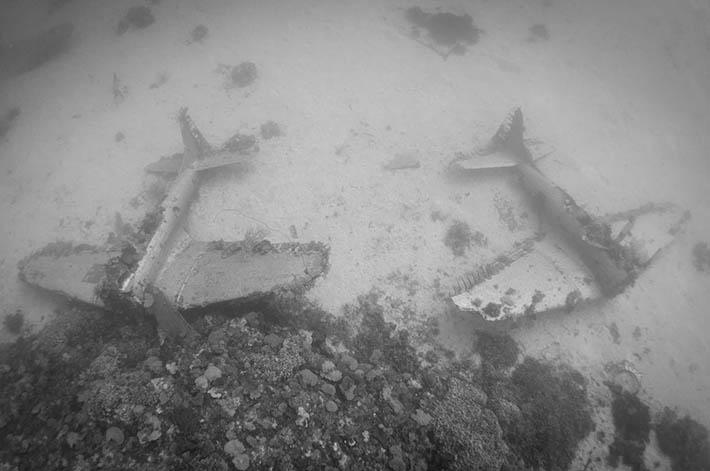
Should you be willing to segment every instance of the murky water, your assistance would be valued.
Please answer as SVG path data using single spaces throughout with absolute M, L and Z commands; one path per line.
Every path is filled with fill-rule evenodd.
M 152 22 L 142 10 L 127 18 L 128 5 L 114 2 L 25 2 L 6 0 L 0 6 L 1 34 L 0 131 L 0 311 L 6 315 L 21 310 L 31 331 L 39 330 L 67 300 L 24 285 L 17 277 L 18 261 L 58 239 L 100 245 L 116 227 L 116 212 L 125 223 L 137 225 L 169 184 L 144 172 L 144 167 L 164 156 L 184 151 L 177 113 L 184 106 L 210 145 L 220 146 L 237 133 L 257 136 L 259 148 L 246 165 L 209 170 L 200 182 L 183 228 L 193 240 L 239 241 L 257 232 L 274 244 L 316 241 L 330 246 L 329 267 L 305 295 L 337 317 L 360 296 L 376 291 L 387 319 L 465 357 L 471 356 L 476 330 L 493 327 L 476 315 L 455 309 L 449 295 L 462 277 L 533 236 L 540 227 L 536 212 L 514 172 L 453 172 L 449 163 L 487 143 L 512 107 L 523 109 L 526 136 L 545 144 L 553 152 L 538 163 L 541 171 L 589 213 L 600 216 L 667 201 L 693 214 L 684 229 L 623 294 L 564 313 L 542 314 L 518 323 L 509 332 L 526 355 L 568 363 L 590 377 L 592 394 L 604 396 L 612 365 L 628 365 L 640 382 L 639 396 L 657 411 L 668 405 L 710 427 L 709 275 L 693 265 L 693 246 L 710 238 L 710 162 L 707 157 L 710 146 L 710 5 L 701 1 L 569 1 L 325 2 L 321 1 L 251 2 L 162 0 L 148 4 Z M 67 40 L 58 54 L 25 72 L 28 54 Z M 453 251 L 446 231 L 457 223 L 469 228 L 471 237 Z M 74 28 L 57 30 L 46 40 L 49 29 L 69 22 Z M 16 338 L 5 329 L 2 341 Z

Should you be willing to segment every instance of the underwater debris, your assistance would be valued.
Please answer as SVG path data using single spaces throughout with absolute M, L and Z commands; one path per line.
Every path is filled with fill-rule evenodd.
M 230 85 L 242 88 L 252 84 L 256 79 L 258 75 L 256 65 L 252 62 L 242 62 L 232 68 L 229 74 Z
M 282 132 L 279 126 L 276 122 L 272 121 L 267 121 L 260 126 L 260 134 L 263 139 L 268 140 L 272 138 L 281 136 Z
M 249 134 L 236 133 L 225 142 L 222 147 L 223 150 L 233 153 L 246 154 L 258 150 L 256 136 Z
M 545 24 L 535 24 L 529 28 L 529 35 L 527 40 L 530 42 L 544 41 L 549 39 L 549 32 Z
M 128 92 L 128 88 L 123 84 L 116 73 L 113 73 L 112 88 L 113 99 L 115 106 L 123 102 Z
M 209 29 L 205 25 L 201 24 L 196 26 L 191 30 L 190 35 L 190 39 L 187 44 L 198 42 L 200 42 L 209 34 Z
M 146 28 L 155 22 L 155 18 L 149 8 L 145 6 L 134 6 L 129 9 L 125 15 L 119 22 L 117 26 L 117 32 L 120 36 L 129 30 L 137 30 Z
M 648 471 L 644 459 L 644 450 L 649 441 L 650 425 L 650 416 L 649 407 L 640 400 L 637 395 L 631 393 L 614 384 L 607 384 L 613 395 L 612 408 L 612 414 L 616 432 L 614 440 L 609 446 L 609 452 L 608 461 L 611 466 L 617 467 L 620 462 L 628 466 L 634 471 Z
M 672 471 L 705 471 L 710 469 L 710 442 L 708 438 L 708 429 L 688 416 L 679 419 L 676 413 L 669 408 L 665 408 L 661 414 L 655 428 L 660 450 L 671 458 Z
M 168 82 L 169 76 L 167 72 L 163 71 L 160 71 L 156 76 L 156 77 L 153 82 L 149 85 L 149 89 L 156 89 Z
M 399 152 L 387 162 L 383 166 L 384 169 L 392 171 L 398 170 L 409 169 L 416 169 L 420 167 L 420 163 L 419 159 L 415 153 L 411 152 Z
M 448 228 L 444 238 L 444 245 L 450 248 L 453 254 L 458 257 L 465 255 L 466 250 L 470 248 L 473 240 L 474 240 L 474 235 L 468 224 L 460 220 L 456 220 Z

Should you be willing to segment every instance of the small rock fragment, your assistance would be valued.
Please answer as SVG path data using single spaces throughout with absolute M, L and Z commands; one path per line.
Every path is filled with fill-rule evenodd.
M 321 375 L 330 381 L 337 382 L 342 379 L 342 373 L 336 369 L 335 365 L 332 361 L 326 360 L 321 366 Z
M 399 456 L 395 457 L 388 461 L 390 462 L 388 464 L 390 469 L 394 471 L 406 471 L 406 465 L 403 459 Z
M 391 160 L 384 164 L 384 169 L 392 171 L 406 169 L 415 169 L 420 167 L 420 163 L 418 159 L 415 154 L 411 153 L 399 153 L 391 159 Z
M 195 385 L 198 389 L 202 391 L 206 391 L 209 385 L 209 381 L 207 379 L 203 374 L 195 379 Z
M 318 383 L 319 379 L 310 369 L 305 369 L 300 371 L 301 380 L 304 386 L 314 386 Z
M 236 456 L 245 452 L 245 448 L 244 444 L 238 439 L 234 439 L 229 441 L 225 444 L 223 448 L 226 453 L 232 456 Z
M 371 381 L 378 377 L 383 375 L 383 371 L 379 368 L 374 368 L 366 373 L 365 377 L 367 381 Z
M 264 338 L 264 342 L 271 346 L 271 347 L 275 349 L 280 347 L 283 342 L 283 338 L 273 333 L 268 335 Z
M 221 370 L 215 366 L 210 364 L 206 370 L 203 375 L 208 382 L 211 382 L 217 379 L 221 378 L 222 374 Z
M 144 362 L 146 369 L 155 374 L 158 375 L 162 374 L 164 370 L 162 362 L 157 356 L 149 356 Z
M 339 382 L 342 378 L 342 373 L 338 370 L 333 370 L 326 374 L 324 377 L 330 381 L 335 382 Z
M 325 402 L 325 407 L 327 411 L 333 413 L 337 411 L 338 410 L 338 406 L 337 405 L 334 401 L 330 400 L 329 400 Z
M 121 445 L 124 441 L 125 437 L 123 432 L 119 427 L 112 426 L 107 429 L 105 434 L 105 438 L 107 442 L 113 442 L 117 445 Z
M 244 471 L 248 469 L 250 464 L 250 460 L 248 455 L 244 454 L 240 454 L 235 456 L 232 462 L 237 470 Z
M 343 363 L 347 366 L 350 371 L 355 371 L 358 367 L 358 360 L 351 356 L 346 354 L 341 359 Z
M 432 416 L 428 414 L 421 409 L 417 409 L 411 416 L 414 421 L 421 426 L 426 426 L 432 421 Z
M 80 436 L 78 433 L 74 432 L 68 432 L 66 438 L 66 443 L 73 449 L 80 440 Z
M 321 385 L 321 391 L 328 395 L 332 396 L 335 394 L 336 390 L 335 386 L 329 383 L 325 383 Z

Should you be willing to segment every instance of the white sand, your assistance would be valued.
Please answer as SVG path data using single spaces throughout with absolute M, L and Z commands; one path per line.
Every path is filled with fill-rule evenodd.
M 220 144 L 236 131 L 255 132 L 265 120 L 277 121 L 287 134 L 263 143 L 250 171 L 220 171 L 207 180 L 193 209 L 189 233 L 202 239 L 240 239 L 248 228 L 266 224 L 274 241 L 284 240 L 293 224 L 302 240 L 320 240 L 331 244 L 331 269 L 309 294 L 334 313 L 374 287 L 383 293 L 389 318 L 411 327 L 436 317 L 444 345 L 466 353 L 478 322 L 468 315 L 451 311 L 436 293 L 435 279 L 445 286 L 456 275 L 525 237 L 530 227 L 512 232 L 499 220 L 493 203 L 498 199 L 523 208 L 523 197 L 511 178 L 450 178 L 443 171 L 456 152 L 469 150 L 490 136 L 511 106 L 522 105 L 530 135 L 545 140 L 559 151 L 545 169 L 589 209 L 601 213 L 629 209 L 650 201 L 672 201 L 692 211 L 693 220 L 674 246 L 625 293 L 609 302 L 562 317 L 544 318 L 511 332 L 529 354 L 567 360 L 601 382 L 605 363 L 629 360 L 642 374 L 642 397 L 655 405 L 673 406 L 710 426 L 710 293 L 710 275 L 696 272 L 689 252 L 698 240 L 710 240 L 710 99 L 710 8 L 700 0 L 540 1 L 421 2 L 416 5 L 470 14 L 485 34 L 467 54 L 443 60 L 408 37 L 402 11 L 415 2 L 165 0 L 152 7 L 158 22 L 147 29 L 118 36 L 112 30 L 125 11 L 122 3 L 75 0 L 51 18 L 11 1 L 1 19 L 5 39 L 25 36 L 66 19 L 74 22 L 77 41 L 69 53 L 41 68 L 0 85 L 0 111 L 19 105 L 23 113 L 0 147 L 0 295 L 2 313 L 22 308 L 39 327 L 60 300 L 39 295 L 16 280 L 16 262 L 45 244 L 58 239 L 100 243 L 111 229 L 116 210 L 128 221 L 136 221 L 146 208 L 133 208 L 129 202 L 145 189 L 144 165 L 182 147 L 175 116 L 184 105 L 210 142 Z M 442 242 L 448 222 L 460 218 L 489 237 L 489 246 L 456 259 Z M 253 60 L 260 74 L 254 86 L 226 90 L 217 64 L 233 65 Z M 421 168 L 387 173 L 380 166 L 402 151 L 417 153 Z M 129 89 L 125 102 L 115 106 L 111 90 L 114 71 Z M 529 26 L 546 23 L 550 41 L 527 42 Z M 200 22 L 210 29 L 204 43 L 186 44 L 191 29 Z M 163 70 L 170 79 L 154 91 L 148 87 Z M 607 326 L 617 324 L 621 342 L 614 344 Z M 450 218 L 442 223 L 429 218 L 436 209 Z M 127 137 L 122 143 L 113 140 L 119 130 Z

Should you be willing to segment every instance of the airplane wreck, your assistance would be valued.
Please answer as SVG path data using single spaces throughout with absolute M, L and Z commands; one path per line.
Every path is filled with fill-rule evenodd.
M 192 336 L 192 329 L 182 316 L 181 311 L 218 304 L 254 300 L 281 289 L 304 290 L 327 271 L 329 248 L 320 242 L 271 244 L 267 239 L 234 241 L 197 241 L 186 232 L 185 221 L 205 170 L 242 162 L 245 158 L 242 153 L 226 145 L 216 149 L 209 145 L 183 108 L 178 117 L 185 151 L 150 165 L 145 170 L 176 176 L 158 210 L 156 224 L 144 243 L 137 244 L 119 240 L 101 247 L 66 243 L 54 243 L 25 258 L 20 264 L 19 275 L 25 282 L 75 300 L 112 310 L 141 309 L 154 316 L 159 326 L 173 337 Z M 547 155 L 525 138 L 522 110 L 516 108 L 507 117 L 486 147 L 458 158 L 451 164 L 459 171 L 474 172 L 507 167 L 518 173 L 520 182 L 547 230 L 520 241 L 491 261 L 470 271 L 458 280 L 450 301 L 461 310 L 477 314 L 489 321 L 509 320 L 536 313 L 557 310 L 570 310 L 582 303 L 616 296 L 633 283 L 680 231 L 689 215 L 673 204 L 649 204 L 626 212 L 600 217 L 588 213 L 567 192 L 547 178 L 535 163 Z
M 571 310 L 577 305 L 603 298 L 612 298 L 630 286 L 674 238 L 689 217 L 689 213 L 670 203 L 651 203 L 635 209 L 602 217 L 592 215 L 579 205 L 570 194 L 547 178 L 535 163 L 550 154 L 548 150 L 525 138 L 522 110 L 517 108 L 510 112 L 488 144 L 481 149 L 455 160 L 452 165 L 460 171 L 483 171 L 493 169 L 510 168 L 518 174 L 520 183 L 547 230 L 517 243 L 509 250 L 489 262 L 467 273 L 460 279 L 451 299 L 460 310 L 476 313 L 490 321 L 513 319 L 539 312 L 558 310 Z
M 242 162 L 245 157 L 238 152 L 211 148 L 186 112 L 183 108 L 178 116 L 184 147 L 181 157 L 159 166 L 164 173 L 177 174 L 158 210 L 158 221 L 147 244 L 138 246 L 122 241 L 102 247 L 61 242 L 51 244 L 19 262 L 19 276 L 25 282 L 72 299 L 111 310 L 130 308 L 143 309 L 155 317 L 160 327 L 173 337 L 191 336 L 191 329 L 179 311 L 215 304 L 253 300 L 278 289 L 303 290 L 327 270 L 328 262 L 328 247 L 318 242 L 302 243 L 290 242 L 274 244 L 265 239 L 250 241 L 200 241 L 191 239 L 184 226 L 191 204 L 196 197 L 202 175 L 206 170 Z M 150 165 L 148 171 L 156 171 L 156 165 Z

